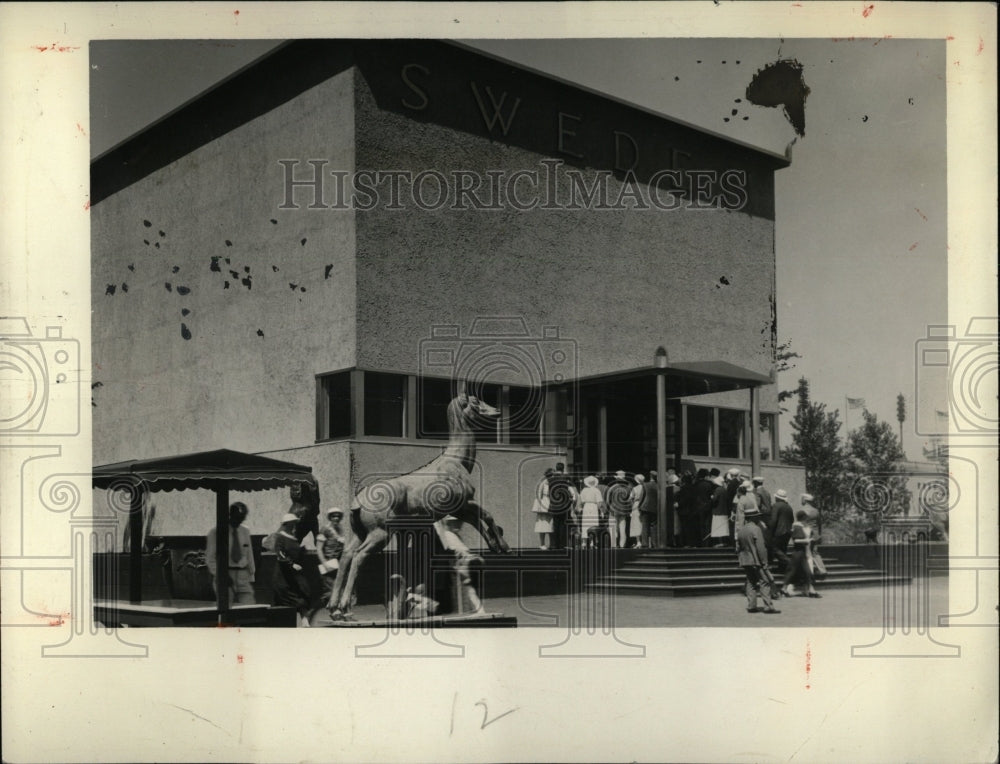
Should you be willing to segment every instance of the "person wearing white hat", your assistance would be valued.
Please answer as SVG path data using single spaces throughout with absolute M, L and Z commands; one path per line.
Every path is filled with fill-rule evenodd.
M 629 536 L 635 540 L 634 548 L 643 548 L 642 539 L 643 527 L 645 523 L 640 508 L 646 495 L 645 476 L 641 474 L 637 474 L 633 477 L 636 483 L 632 490 L 631 497 L 631 510 Z
M 720 476 L 715 476 L 712 481 L 716 486 L 712 495 L 711 514 L 712 512 L 710 536 L 714 547 L 724 547 L 729 535 L 729 520 L 731 505 L 728 496 L 728 490 Z
M 286 513 L 282 518 L 275 542 L 275 553 L 277 557 L 273 580 L 274 600 L 275 605 L 291 607 L 297 611 L 297 625 L 301 627 L 309 627 L 311 612 L 311 593 L 304 571 L 306 553 L 295 533 L 299 519 L 294 513 Z
M 326 520 L 320 524 L 316 539 L 316 550 L 322 595 L 322 602 L 326 603 L 333 590 L 335 581 L 339 568 L 339 560 L 343 551 L 345 540 L 345 535 L 341 524 L 343 519 L 344 513 L 340 507 L 330 507 L 324 513 Z M 318 607 L 312 616 L 311 625 L 317 625 L 317 618 L 329 613 L 325 607 Z
M 659 495 L 658 477 L 656 471 L 650 471 L 648 480 L 643 483 L 644 493 L 639 507 L 640 521 L 640 546 L 648 548 L 655 547 L 656 531 L 658 521 Z M 671 527 L 669 522 L 667 528 L 668 534 Z
M 761 476 L 755 476 L 752 478 L 754 495 L 756 495 L 758 506 L 762 514 L 765 525 L 769 524 L 770 515 L 772 510 L 773 500 L 769 491 L 764 485 L 765 479 Z
M 584 487 L 579 495 L 580 535 L 581 546 L 585 548 L 591 548 L 595 546 L 595 533 L 599 526 L 603 500 L 601 493 L 598 487 L 599 482 L 596 476 L 590 475 L 584 479 Z
M 756 497 L 752 490 L 752 484 L 749 480 L 745 480 L 738 486 L 736 499 L 733 513 L 734 531 L 734 538 L 738 535 L 739 531 L 743 526 L 746 513 L 751 510 L 759 513 L 759 508 L 756 499 Z
M 761 515 L 756 505 L 747 507 L 744 514 L 745 521 L 737 534 L 737 544 L 738 560 L 744 571 L 746 578 L 745 591 L 747 599 L 747 613 L 755 613 L 761 610 L 757 605 L 758 597 L 762 599 L 764 604 L 763 613 L 776 614 L 780 612 L 774 608 L 769 590 L 773 580 L 767 568 L 767 552 L 760 523 Z

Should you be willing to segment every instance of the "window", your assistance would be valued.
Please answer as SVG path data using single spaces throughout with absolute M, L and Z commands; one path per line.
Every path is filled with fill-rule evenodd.
M 364 434 L 372 436 L 403 437 L 405 430 L 406 404 L 406 376 L 372 372 L 364 372 Z
M 686 409 L 687 415 L 687 454 L 694 456 L 713 456 L 714 446 L 714 409 L 709 407 L 695 406 L 688 405 Z
M 718 409 L 719 449 L 718 457 L 723 458 L 740 459 L 745 458 L 746 451 L 745 442 L 745 420 L 746 414 L 744 410 Z
M 537 387 L 512 386 L 508 388 L 507 408 L 504 412 L 504 417 L 508 424 L 509 444 L 539 445 L 539 429 L 543 410 L 544 390 Z
M 472 428 L 476 433 L 477 439 L 480 443 L 487 444 L 501 443 L 501 417 L 485 417 L 477 414 L 473 417 Z M 482 383 L 477 385 L 469 392 L 482 401 L 502 412 L 503 411 L 501 398 L 502 386 L 497 384 Z
M 351 437 L 352 431 L 351 371 L 346 371 L 318 377 L 317 440 Z
M 763 461 L 777 460 L 777 441 L 776 414 L 760 414 L 759 423 L 759 437 L 760 459 Z
M 417 383 L 417 438 L 436 438 L 447 439 L 449 432 L 447 417 L 447 407 L 454 396 L 451 381 L 446 379 L 418 378 Z

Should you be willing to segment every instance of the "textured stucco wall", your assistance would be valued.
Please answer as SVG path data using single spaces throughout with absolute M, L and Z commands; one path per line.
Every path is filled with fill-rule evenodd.
M 476 316 L 523 315 L 535 335 L 546 325 L 559 325 L 563 337 L 575 340 L 581 376 L 649 365 L 657 344 L 665 344 L 673 361 L 724 360 L 767 374 L 771 368 L 771 292 L 774 278 L 773 221 L 733 211 L 660 211 L 452 210 L 424 211 L 411 205 L 406 209 L 357 212 L 359 364 L 369 367 L 416 371 L 421 342 L 436 324 L 457 324 L 467 331 Z M 540 170 L 540 155 L 475 136 L 412 120 L 376 109 L 362 78 L 358 78 L 358 168 L 450 171 L 505 169 Z
M 260 452 L 311 444 L 315 437 L 315 373 L 355 365 L 355 294 L 354 221 L 350 211 L 306 210 L 307 194 L 300 210 L 281 210 L 285 188 L 279 159 L 327 158 L 345 168 L 352 167 L 354 149 L 353 72 L 349 70 L 197 150 L 92 207 L 93 377 L 103 385 L 94 391 L 94 460 L 100 463 L 225 447 Z M 191 339 L 181 336 L 183 322 Z

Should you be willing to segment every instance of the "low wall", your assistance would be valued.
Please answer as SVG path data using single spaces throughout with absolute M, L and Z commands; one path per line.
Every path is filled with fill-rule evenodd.
M 886 544 L 821 544 L 819 548 L 824 560 L 834 559 L 838 562 L 857 564 L 872 570 L 881 570 L 887 548 Z M 929 567 L 921 572 L 915 563 L 919 562 L 915 553 L 909 556 L 910 567 L 907 571 L 895 570 L 889 572 L 915 576 L 948 576 L 948 568 Z M 940 558 L 947 559 L 949 551 L 948 544 L 943 542 L 931 542 L 927 544 L 926 553 L 927 558 Z M 892 557 L 898 561 L 900 555 L 896 554 Z

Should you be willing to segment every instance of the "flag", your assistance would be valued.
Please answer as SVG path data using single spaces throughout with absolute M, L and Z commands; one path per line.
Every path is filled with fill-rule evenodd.
M 847 397 L 848 408 L 852 410 L 862 408 L 867 404 L 864 398 L 853 398 Z

